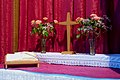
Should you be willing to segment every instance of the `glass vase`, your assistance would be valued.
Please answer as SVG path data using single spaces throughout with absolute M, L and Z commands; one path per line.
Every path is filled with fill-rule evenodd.
M 46 38 L 42 38 L 41 43 L 41 53 L 46 53 Z
M 90 55 L 95 55 L 95 39 L 89 39 L 90 52 Z

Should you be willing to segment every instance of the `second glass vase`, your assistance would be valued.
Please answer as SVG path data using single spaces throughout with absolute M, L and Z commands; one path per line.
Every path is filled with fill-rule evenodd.
M 46 53 L 46 39 L 44 38 L 42 38 L 41 43 L 41 53 Z
M 95 39 L 89 39 L 90 52 L 90 55 L 95 55 Z

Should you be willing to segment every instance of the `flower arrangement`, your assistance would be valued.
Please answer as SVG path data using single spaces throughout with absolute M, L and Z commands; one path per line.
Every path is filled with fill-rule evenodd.
M 111 22 L 110 21 L 109 19 L 105 14 L 103 17 L 99 17 L 95 14 L 91 14 L 89 18 L 85 19 L 78 17 L 76 20 L 76 22 L 80 24 L 80 27 L 76 30 L 78 30 L 79 34 L 78 33 L 76 37 L 78 38 L 82 35 L 84 35 L 88 37 L 92 37 L 90 36 L 94 37 L 98 37 L 102 31 L 103 32 L 104 32 L 108 30 L 108 29 L 112 29 L 110 28 L 112 27 L 107 24 Z
M 48 22 L 48 18 L 46 17 L 43 18 L 43 23 L 42 20 L 35 20 L 37 21 L 33 20 L 31 21 L 32 29 L 31 34 L 38 34 L 38 35 L 43 37 L 46 38 L 54 34 L 55 34 L 54 31 L 54 26 L 52 25 L 59 23 L 57 22 L 59 21 L 55 20 L 52 22 Z

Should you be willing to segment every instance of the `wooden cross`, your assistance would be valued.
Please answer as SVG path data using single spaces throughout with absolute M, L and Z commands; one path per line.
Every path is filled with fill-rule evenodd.
M 74 54 L 75 52 L 74 51 L 70 51 L 70 26 L 73 25 L 78 24 L 74 21 L 71 21 L 70 16 L 70 12 L 67 12 L 67 20 L 63 22 L 59 22 L 60 25 L 66 25 L 67 29 L 67 51 L 64 51 L 61 53 L 66 54 Z

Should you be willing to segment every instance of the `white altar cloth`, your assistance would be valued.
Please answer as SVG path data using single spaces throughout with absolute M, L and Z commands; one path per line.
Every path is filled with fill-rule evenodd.
M 93 55 L 83 54 L 78 53 L 80 54 L 63 54 L 55 52 L 48 52 L 44 54 L 42 53 L 35 53 L 38 57 L 40 61 L 45 62 L 52 64 L 58 64 L 71 65 L 75 65 L 80 66 L 78 65 L 87 66 L 92 66 L 105 67 L 120 68 L 120 54 L 108 54 L 110 55 L 102 54 L 97 54 Z
M 78 65 L 83 66 L 89 66 L 104 67 L 119 68 L 120 68 L 120 54 L 98 54 L 92 55 L 80 53 L 72 54 L 62 54 L 58 52 L 48 52 L 44 53 L 36 52 L 15 52 L 15 54 L 27 53 L 27 54 L 32 56 L 35 55 L 34 57 L 38 58 L 40 61 L 40 62 L 44 62 L 52 64 L 58 64 L 71 65 L 80 66 Z

